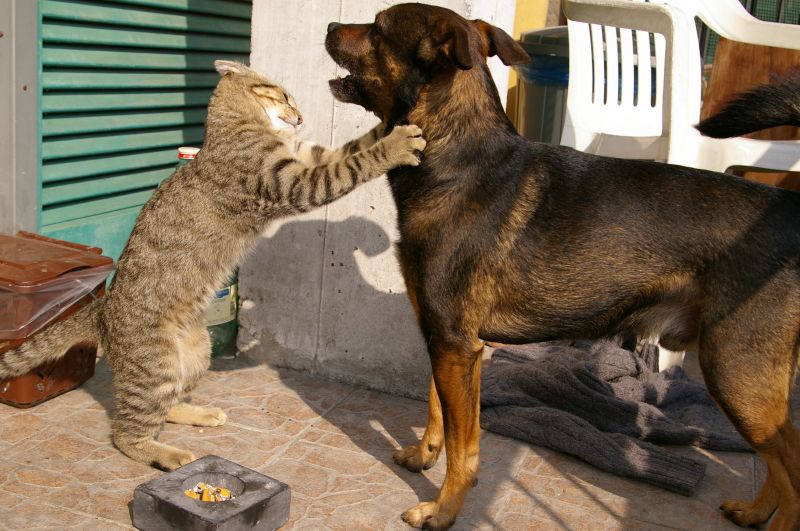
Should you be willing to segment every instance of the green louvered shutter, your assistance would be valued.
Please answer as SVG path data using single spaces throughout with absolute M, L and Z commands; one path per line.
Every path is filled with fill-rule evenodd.
M 212 66 L 217 58 L 248 62 L 252 4 L 247 0 L 40 0 L 40 133 L 41 159 L 40 233 L 69 241 L 98 246 L 115 259 L 119 256 L 140 209 L 157 185 L 175 169 L 177 146 L 201 146 L 204 133 L 203 125 L 208 99 L 218 77 Z

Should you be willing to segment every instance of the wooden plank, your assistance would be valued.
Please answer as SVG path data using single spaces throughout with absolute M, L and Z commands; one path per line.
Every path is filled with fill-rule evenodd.
M 42 121 L 42 134 L 46 137 L 57 135 L 77 134 L 101 132 L 113 132 L 123 130 L 171 127 L 181 125 L 198 125 L 204 122 L 206 115 L 206 107 L 156 112 L 128 112 L 92 113 L 57 115 L 47 115 Z
M 42 182 L 47 183 L 65 180 L 75 179 L 149 168 L 177 162 L 177 145 L 141 152 L 109 155 L 87 158 L 62 160 L 42 164 Z
M 202 144 L 204 136 L 204 126 L 185 126 L 171 129 L 131 133 L 97 134 L 65 139 L 46 139 L 42 144 L 42 157 L 44 161 L 60 158 L 82 157 L 141 150 L 155 148 L 167 145 L 187 145 Z
M 40 8 L 43 19 L 99 23 L 111 26 L 124 26 L 154 28 L 201 33 L 250 36 L 250 21 L 218 16 L 209 16 L 178 13 L 172 14 L 162 11 L 141 9 L 136 10 L 126 6 L 104 6 L 91 2 L 75 0 L 41 0 Z
M 109 176 L 104 176 L 99 179 L 89 180 L 71 181 L 44 186 L 42 190 L 42 204 L 46 206 L 83 199 L 87 199 L 145 188 L 152 188 L 156 186 L 164 179 L 170 176 L 175 171 L 175 164 L 166 166 L 155 169 Z
M 41 58 L 43 67 L 88 67 L 101 69 L 110 68 L 128 70 L 142 69 L 151 70 L 197 70 L 213 72 L 214 68 L 213 64 L 216 59 L 225 59 L 247 63 L 249 58 L 247 55 L 220 53 L 213 54 L 196 52 L 143 52 L 104 48 L 95 49 L 55 45 L 43 48 Z
M 93 24 L 52 21 L 42 26 L 42 39 L 47 44 L 52 43 L 123 47 L 141 47 L 186 50 L 204 50 L 216 52 L 230 52 L 248 55 L 250 47 L 250 38 L 243 36 L 196 35 L 183 32 L 148 30 L 140 30 L 128 28 L 118 28 L 98 27 Z
M 103 93 L 45 93 L 42 99 L 42 109 L 44 113 L 56 112 L 71 113 L 76 112 L 145 109 L 173 109 L 181 107 L 195 107 L 207 104 L 212 91 L 204 88 L 195 90 L 152 92 L 122 91 Z

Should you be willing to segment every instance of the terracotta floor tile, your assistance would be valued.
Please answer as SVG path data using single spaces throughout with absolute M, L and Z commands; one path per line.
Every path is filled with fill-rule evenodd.
M 16 507 L 3 518 L 3 529 L 14 530 L 62 530 L 66 529 L 85 530 L 105 530 L 132 529 L 129 525 L 123 524 L 92 515 L 66 509 L 47 504 L 31 502 Z
M 159 437 L 160 441 L 191 450 L 198 456 L 216 454 L 290 484 L 292 491 L 291 515 L 285 530 L 406 530 L 399 514 L 418 502 L 434 499 L 445 476 L 446 451 L 432 469 L 416 474 L 395 465 L 391 457 L 394 449 L 417 442 L 425 428 L 427 404 L 325 381 L 294 371 L 270 368 L 242 359 L 217 361 L 192 394 L 192 403 L 222 407 L 230 419 L 225 426 L 206 428 L 166 424 Z M 696 496 L 689 498 L 602 472 L 572 457 L 493 434 L 482 432 L 479 482 L 469 493 L 454 530 L 492 529 L 523 530 L 592 530 L 737 529 L 720 517 L 717 507 L 726 497 L 751 498 L 764 477 L 763 466 L 753 454 L 709 452 L 678 447 L 675 451 L 705 460 L 708 470 Z M 26 411 L 0 405 L 0 490 L 0 529 L 130 529 L 128 506 L 135 486 L 163 473 L 125 457 L 111 445 L 109 412 L 112 406 L 111 374 L 102 360 L 95 376 L 81 388 Z

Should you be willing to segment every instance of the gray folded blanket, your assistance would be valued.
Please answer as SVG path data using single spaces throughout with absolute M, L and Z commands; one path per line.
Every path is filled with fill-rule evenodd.
M 652 443 L 692 445 L 714 450 L 735 451 L 752 451 L 719 410 L 703 385 L 689 380 L 681 367 L 675 367 L 663 372 L 655 371 L 655 349 L 647 347 L 639 354 L 626 350 L 613 341 L 577 342 L 553 342 L 516 346 L 505 346 L 494 351 L 491 362 L 484 372 L 481 388 L 481 426 L 487 430 L 573 455 L 605 471 L 643 481 L 688 496 L 693 495 L 705 471 L 705 464 L 698 460 L 679 455 Z

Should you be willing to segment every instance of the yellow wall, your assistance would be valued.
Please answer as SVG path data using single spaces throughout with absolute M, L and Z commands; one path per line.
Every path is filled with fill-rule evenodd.
M 548 7 L 548 0 L 517 0 L 514 26 L 513 37 L 518 40 L 523 32 L 544 28 L 546 24 L 546 19 Z M 517 76 L 515 71 L 511 68 L 509 79 L 509 86 L 507 98 L 507 113 L 513 122 L 516 112 L 516 96 Z

